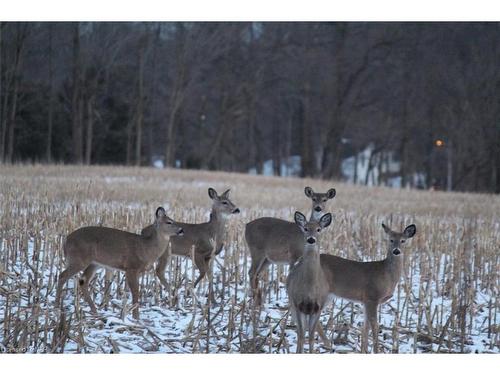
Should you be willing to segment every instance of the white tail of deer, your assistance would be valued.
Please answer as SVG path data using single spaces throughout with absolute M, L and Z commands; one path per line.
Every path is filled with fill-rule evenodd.
M 302 255 L 304 248 L 304 240 L 303 235 L 300 229 L 294 222 L 268 217 L 263 217 L 252 221 L 247 224 L 245 230 L 245 239 L 248 246 L 252 261 L 251 267 L 249 271 L 249 275 L 252 291 L 257 304 L 261 302 L 261 294 L 258 290 L 258 276 L 262 272 L 272 263 L 277 264 L 292 264 Z M 325 193 L 315 193 L 312 188 L 306 187 L 304 191 L 306 196 L 311 199 L 312 206 L 311 210 L 310 221 L 318 221 L 323 215 L 327 202 L 335 197 L 336 193 L 335 189 L 331 188 Z
M 368 335 L 370 326 L 373 338 L 373 351 L 378 353 L 378 329 L 377 310 L 379 305 L 392 297 L 395 288 L 400 279 L 403 266 L 403 248 L 407 239 L 412 238 L 416 232 L 416 226 L 413 224 L 406 227 L 402 233 L 394 232 L 382 223 L 384 231 L 388 236 L 388 247 L 386 259 L 380 261 L 366 262 L 355 261 L 327 254 L 321 254 L 320 259 L 321 267 L 327 280 L 330 293 L 349 300 L 363 303 L 365 310 L 365 319 L 361 349 L 366 353 L 368 349 Z
M 78 272 L 83 271 L 83 274 L 79 281 L 82 293 L 86 302 L 90 305 L 92 312 L 97 313 L 95 305 L 90 296 L 88 288 L 89 284 L 99 266 L 120 270 L 126 272 L 126 279 L 132 294 L 132 302 L 136 307 L 133 312 L 134 318 L 139 319 L 138 303 L 139 299 L 139 275 L 153 265 L 153 264 L 164 251 L 168 243 L 170 236 L 182 236 L 184 230 L 177 225 L 167 216 L 162 206 L 156 210 L 154 228 L 148 235 L 140 235 L 107 227 L 83 227 L 69 234 L 64 245 L 64 252 L 67 268 L 60 274 L 55 302 L 60 306 L 62 302 L 62 289 L 67 280 Z
M 297 327 L 297 353 L 303 353 L 305 330 L 309 332 L 309 352 L 312 353 L 314 349 L 314 338 L 321 312 L 328 300 L 329 291 L 328 282 L 321 267 L 318 241 L 321 231 L 330 225 L 332 220 L 332 215 L 328 213 L 324 215 L 317 221 L 311 220 L 307 222 L 305 216 L 299 212 L 295 212 L 295 221 L 300 230 L 303 235 L 305 245 L 303 254 L 291 268 L 287 280 L 287 289 L 290 307 L 293 316 Z M 325 340 L 322 329 L 319 329 L 322 338 Z

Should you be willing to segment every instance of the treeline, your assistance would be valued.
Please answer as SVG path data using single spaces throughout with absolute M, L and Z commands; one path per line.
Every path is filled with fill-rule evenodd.
M 445 185 L 447 170 L 452 170 L 451 185 L 453 190 L 500 192 L 500 23 L 60 23 L 2 23 L 0 27 L 0 161 L 7 163 L 23 161 L 150 165 L 154 158 L 161 157 L 167 166 L 247 172 L 253 166 L 261 173 L 265 160 L 273 160 L 275 175 L 280 173 L 279 166 L 292 155 L 300 155 L 301 175 L 325 178 L 342 178 L 341 161 L 373 144 L 375 153 L 392 152 L 398 160 L 403 184 L 412 183 L 415 173 L 425 176 L 426 186 Z M 443 142 L 442 148 L 435 145 L 438 139 Z

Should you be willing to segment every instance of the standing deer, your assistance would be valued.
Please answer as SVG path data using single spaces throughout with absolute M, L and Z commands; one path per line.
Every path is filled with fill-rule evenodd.
M 302 234 L 305 241 L 303 254 L 291 268 L 286 283 L 290 307 L 293 317 L 296 322 L 297 330 L 297 353 L 303 353 L 305 329 L 306 327 L 309 333 L 309 352 L 312 353 L 314 348 L 314 337 L 320 316 L 321 312 L 328 300 L 329 293 L 328 282 L 321 266 L 320 261 L 319 247 L 317 243 L 320 234 L 322 230 L 330 225 L 332 220 L 332 215 L 328 213 L 322 216 L 319 221 L 311 220 L 307 222 L 305 216 L 299 212 L 295 212 L 295 221 Z M 325 341 L 325 336 L 320 334 Z M 317 330 L 322 333 L 322 329 Z
M 257 304 L 260 305 L 261 301 L 261 294 L 258 290 L 258 276 L 262 272 L 272 263 L 277 264 L 292 264 L 302 255 L 304 248 L 304 238 L 300 229 L 295 223 L 276 218 L 266 217 L 261 217 L 246 224 L 245 237 L 251 255 L 252 263 L 249 271 L 249 275 L 252 291 Z M 310 221 L 317 221 L 322 217 L 327 201 L 333 199 L 336 194 L 336 190 L 332 188 L 325 193 L 315 193 L 312 188 L 306 187 L 304 191 L 306 196 L 311 199 L 312 205 Z
M 365 316 L 362 343 L 362 352 L 367 352 L 368 346 L 368 332 L 371 325 L 374 352 L 378 353 L 378 329 L 377 310 L 379 305 L 391 298 L 402 273 L 403 263 L 403 254 L 401 250 L 407 239 L 412 238 L 416 233 L 416 228 L 414 224 L 407 226 L 402 233 L 394 232 L 382 223 L 383 228 L 389 239 L 387 257 L 382 261 L 363 262 L 355 261 L 327 254 L 320 254 L 321 267 L 328 283 L 330 293 L 339 297 L 364 304 Z
M 62 306 L 62 289 L 67 280 L 80 271 L 84 271 L 79 283 L 85 300 L 90 306 L 93 313 L 97 313 L 96 307 L 90 296 L 88 288 L 89 284 L 99 266 L 121 270 L 125 272 L 127 282 L 132 294 L 132 302 L 136 307 L 133 312 L 133 318 L 139 319 L 138 303 L 139 299 L 139 275 L 149 268 L 164 251 L 168 243 L 170 236 L 183 236 L 183 229 L 177 225 L 167 216 L 163 207 L 158 207 L 155 216 L 155 222 L 152 226 L 153 230 L 147 235 L 141 235 L 106 227 L 84 227 L 76 230 L 68 235 L 64 247 L 64 251 L 67 267 L 61 274 L 59 278 L 56 299 L 57 306 Z
M 176 222 L 175 224 L 183 228 L 184 232 L 184 237 L 172 237 L 170 241 L 171 253 L 178 256 L 191 257 L 192 249 L 194 246 L 194 262 L 200 273 L 194 284 L 194 288 L 203 279 L 207 272 L 213 251 L 213 243 L 215 243 L 215 255 L 217 255 L 222 251 L 226 222 L 229 215 L 239 213 L 240 211 L 229 198 L 229 189 L 219 196 L 213 188 L 208 188 L 208 194 L 212 201 L 212 208 L 209 222 L 194 224 Z M 165 246 L 163 255 L 159 259 L 156 269 L 156 274 L 165 288 L 169 287 L 164 275 L 166 266 L 170 256 L 170 253 Z M 148 232 L 150 227 L 143 228 L 143 233 Z

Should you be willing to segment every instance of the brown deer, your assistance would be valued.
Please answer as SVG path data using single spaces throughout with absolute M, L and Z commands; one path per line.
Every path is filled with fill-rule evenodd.
M 414 224 L 407 226 L 402 233 L 392 231 L 386 225 L 382 224 L 384 230 L 388 237 L 388 244 L 387 257 L 382 261 L 363 262 L 355 261 L 328 254 L 321 254 L 320 259 L 321 267 L 328 283 L 330 293 L 334 295 L 351 301 L 363 303 L 365 311 L 365 318 L 362 341 L 362 352 L 367 352 L 368 346 L 368 334 L 370 326 L 373 337 L 373 352 L 378 353 L 378 329 L 377 310 L 379 305 L 392 297 L 395 288 L 400 279 L 403 266 L 403 254 L 402 249 L 408 239 L 413 237 L 416 233 L 416 228 Z
M 83 276 L 78 280 L 84 298 L 89 305 L 93 313 L 97 313 L 96 307 L 90 296 L 88 288 L 91 280 L 99 266 L 125 271 L 127 282 L 132 294 L 132 301 L 135 307 L 133 314 L 134 319 L 139 319 L 138 303 L 139 299 L 139 275 L 148 269 L 164 251 L 168 243 L 170 236 L 183 236 L 183 229 L 177 225 L 167 216 L 163 207 L 158 207 L 155 216 L 155 222 L 152 226 L 153 230 L 147 235 L 141 235 L 106 227 L 84 227 L 76 230 L 68 235 L 64 247 L 64 251 L 67 267 L 60 275 L 57 289 L 56 302 L 59 307 L 62 303 L 62 289 L 67 280 L 78 272 L 83 271 Z
M 184 232 L 184 236 L 180 237 L 172 237 L 170 241 L 171 251 L 166 251 L 167 247 L 165 247 L 163 255 L 159 258 L 156 268 L 156 274 L 165 288 L 168 288 L 168 284 L 165 278 L 165 271 L 170 254 L 187 257 L 191 257 L 193 246 L 194 248 L 194 262 L 200 273 L 194 284 L 194 288 L 202 280 L 207 273 L 212 254 L 218 255 L 223 250 L 226 221 L 229 215 L 239 213 L 240 211 L 229 198 L 229 189 L 219 196 L 213 188 L 208 188 L 208 194 L 212 201 L 212 208 L 209 221 L 204 223 L 195 224 L 176 222 L 175 224 L 183 228 Z M 151 228 L 147 227 L 143 229 L 142 233 L 148 233 Z M 215 242 L 215 253 L 213 246 Z
M 307 222 L 305 216 L 299 212 L 295 212 L 295 221 L 301 232 L 305 241 L 303 255 L 291 266 L 286 285 L 287 289 L 290 308 L 297 327 L 297 353 L 302 353 L 304 345 L 304 338 L 306 327 L 309 334 L 309 352 L 313 354 L 314 348 L 314 337 L 321 313 L 328 300 L 329 293 L 328 282 L 321 266 L 318 242 L 319 236 L 322 230 L 330 225 L 332 221 L 332 215 L 328 213 L 322 216 L 318 221 L 312 220 Z M 322 328 L 318 331 L 323 332 Z M 321 335 L 325 341 L 324 335 Z
M 262 297 L 260 291 L 258 291 L 258 276 L 262 272 L 272 263 L 277 264 L 292 264 L 302 255 L 304 248 L 304 238 L 300 229 L 295 223 L 276 218 L 266 217 L 261 217 L 246 224 L 245 233 L 245 239 L 247 243 L 251 257 L 251 266 L 249 272 L 249 276 L 253 295 L 257 304 L 260 305 Z M 325 193 L 315 193 L 312 188 L 306 187 L 304 191 L 306 196 L 310 198 L 312 205 L 310 221 L 317 221 L 322 217 L 327 202 L 335 197 L 337 191 L 332 188 Z

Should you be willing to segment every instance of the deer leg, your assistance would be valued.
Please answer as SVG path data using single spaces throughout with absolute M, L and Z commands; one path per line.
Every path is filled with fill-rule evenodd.
M 303 353 L 304 341 L 304 314 L 300 312 L 297 312 L 293 307 L 292 312 L 296 312 L 291 315 L 295 318 L 297 331 L 297 348 L 296 353 Z
M 113 271 L 109 269 L 106 269 L 105 274 L 105 289 L 103 295 L 103 299 L 101 303 L 101 307 L 103 307 L 107 312 L 109 301 L 111 296 L 110 292 L 113 276 Z
M 132 304 L 134 305 L 133 316 L 135 319 L 139 319 L 139 283 L 138 276 L 139 276 L 137 271 L 127 271 L 126 274 L 126 279 L 132 294 Z
M 368 351 L 368 343 L 369 323 L 367 308 L 367 304 L 365 304 L 364 324 L 362 333 L 361 348 L 361 352 L 363 353 L 367 353 Z
M 261 259 L 255 264 L 256 264 L 253 275 L 251 278 L 252 290 L 255 297 L 255 300 L 256 304 L 260 306 L 262 302 L 262 292 L 259 288 L 258 283 L 258 277 L 261 272 L 267 267 L 269 263 L 268 259 L 265 257 Z M 254 263 L 252 263 L 253 267 Z
M 330 351 L 332 350 L 332 346 L 330 341 L 326 335 L 322 327 L 322 325 L 319 321 L 316 326 L 316 329 L 322 341 L 324 346 Z
M 170 257 L 170 253 L 169 251 L 165 251 L 161 257 L 159 258 L 155 269 L 155 273 L 158 278 L 159 278 L 160 282 L 167 291 L 169 290 L 169 286 L 167 281 L 165 277 L 165 273 L 166 267 Z
M 202 255 L 195 254 L 195 258 L 194 262 L 200 273 L 198 277 L 194 283 L 193 288 L 196 288 L 199 282 L 203 279 L 207 272 L 208 266 L 208 264 L 205 257 Z
M 365 309 L 367 316 L 365 317 L 365 321 L 368 321 L 371 328 L 373 340 L 373 352 L 378 353 L 378 329 L 377 312 L 378 304 L 375 302 L 370 302 L 365 305 Z
M 257 288 L 258 284 L 257 275 L 256 276 L 256 271 L 263 259 L 254 260 L 252 257 L 252 261 L 251 266 L 249 270 L 249 277 L 252 290 L 254 290 Z
M 58 307 L 62 307 L 62 291 L 65 284 L 71 277 L 86 267 L 84 266 L 80 266 L 73 264 L 69 264 L 69 265 L 59 276 L 58 285 L 56 295 L 56 304 Z
M 223 250 L 224 244 L 222 243 L 218 244 L 217 244 L 216 248 L 215 255 L 219 255 L 222 250 Z
M 89 284 L 93 277 L 98 267 L 97 265 L 91 264 L 85 269 L 83 274 L 79 281 L 80 288 L 82 293 L 85 300 L 90 306 L 92 312 L 96 314 L 97 310 L 95 305 L 89 293 Z
M 213 262 L 210 262 L 211 258 L 210 256 L 209 256 L 205 258 L 205 261 L 207 265 L 207 268 L 210 268 L 209 281 L 209 290 L 210 302 L 213 304 L 211 305 L 216 305 L 216 302 L 214 294 L 213 285 Z
M 309 315 L 308 329 L 309 333 L 309 353 L 313 353 L 314 351 L 314 346 L 315 334 L 317 327 L 321 325 L 322 324 L 318 324 L 319 319 L 321 314 L 321 309 L 318 313 Z

